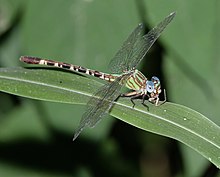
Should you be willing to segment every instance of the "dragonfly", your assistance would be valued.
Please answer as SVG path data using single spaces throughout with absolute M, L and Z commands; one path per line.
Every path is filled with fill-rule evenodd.
M 161 86 L 160 81 L 158 77 L 154 76 L 150 79 L 147 79 L 140 71 L 136 69 L 137 65 L 139 64 L 151 47 L 161 34 L 167 26 L 174 18 L 176 13 L 173 12 L 166 17 L 158 24 L 146 34 L 144 34 L 144 24 L 139 24 L 124 42 L 122 46 L 115 55 L 110 62 L 109 67 L 112 74 L 105 73 L 80 66 L 62 62 L 37 57 L 27 56 L 21 56 L 20 61 L 30 64 L 44 65 L 82 73 L 99 78 L 108 82 L 98 89 L 96 93 L 94 93 L 87 103 L 86 110 L 82 116 L 79 125 L 74 134 L 73 141 L 76 139 L 85 127 L 89 127 L 93 128 L 103 117 L 106 113 L 110 112 L 110 111 L 113 106 L 115 101 L 120 97 L 129 97 L 133 105 L 132 107 L 134 108 L 135 104 L 133 100 L 139 97 L 142 97 L 142 104 L 145 105 L 146 96 L 149 102 L 155 104 L 156 107 L 162 104 L 166 101 L 166 95 L 164 101 L 159 101 L 159 96 L 161 92 Z M 133 91 L 126 93 L 121 93 L 120 90 L 124 86 Z

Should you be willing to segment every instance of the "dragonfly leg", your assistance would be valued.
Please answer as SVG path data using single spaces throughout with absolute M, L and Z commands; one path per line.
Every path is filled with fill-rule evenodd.
M 164 88 L 164 100 L 161 102 L 159 102 L 159 96 L 157 99 L 155 103 L 156 106 L 159 106 L 163 104 L 167 101 L 166 90 Z
M 134 99 L 135 99 L 141 96 L 141 94 L 137 94 L 132 96 L 131 97 L 130 99 L 133 105 L 132 108 L 134 108 L 135 104 Z
M 148 110 L 149 112 L 149 108 L 145 103 L 145 98 L 147 95 L 149 99 L 149 95 L 145 94 L 143 94 L 142 99 L 142 105 L 146 107 Z
M 134 92 L 130 92 L 121 94 L 121 97 L 131 97 L 136 95 L 139 94 L 137 91 L 132 91 Z
M 132 92 L 126 93 L 125 94 L 121 94 L 121 97 L 130 97 L 130 99 L 133 105 L 132 107 L 133 109 L 135 105 L 134 100 L 135 99 L 141 96 L 141 94 L 136 91 Z

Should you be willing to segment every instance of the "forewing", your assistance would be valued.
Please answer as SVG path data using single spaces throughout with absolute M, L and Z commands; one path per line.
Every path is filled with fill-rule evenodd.
M 174 12 L 169 15 L 162 21 L 145 35 L 139 40 L 136 43 L 134 48 L 133 49 L 131 57 L 127 58 L 128 61 L 127 62 L 129 70 L 133 68 L 136 68 L 137 66 L 144 57 L 154 43 L 159 37 L 163 31 L 167 26 L 173 19 L 175 16 L 175 12 Z
M 117 52 L 110 62 L 109 64 L 109 68 L 112 74 L 113 73 L 123 73 L 123 71 L 129 69 L 127 68 L 128 64 L 128 58 L 132 57 L 133 56 L 132 52 L 133 53 L 135 46 L 136 42 L 141 39 L 144 33 L 144 26 L 143 24 L 139 24 L 135 29 L 129 36 L 118 51 Z
M 175 12 L 173 12 L 162 21 L 155 27 L 145 35 L 143 35 L 143 28 L 144 30 L 143 24 L 140 24 L 131 34 L 128 38 L 123 44 L 121 48 L 116 54 L 114 58 L 110 61 L 110 70 L 114 73 L 121 73 L 126 70 L 127 71 L 137 67 L 138 63 L 140 62 L 151 47 L 158 38 L 162 32 L 166 27 L 173 19 L 175 15 Z

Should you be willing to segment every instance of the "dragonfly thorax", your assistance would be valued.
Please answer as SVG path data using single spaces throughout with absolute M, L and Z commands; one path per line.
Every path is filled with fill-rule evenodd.
M 125 86 L 126 84 L 126 87 L 132 90 L 139 91 L 141 91 L 145 89 L 146 85 L 147 78 L 139 71 L 136 69 L 131 71 L 133 72 L 128 76 Z

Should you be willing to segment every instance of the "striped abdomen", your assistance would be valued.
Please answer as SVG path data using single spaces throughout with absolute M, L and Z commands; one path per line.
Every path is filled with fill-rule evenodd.
M 147 78 L 139 71 L 138 70 L 134 70 L 134 73 L 129 76 L 126 82 L 126 87 L 132 90 L 138 90 L 145 89 L 146 85 Z
M 72 71 L 74 71 L 89 75 L 111 82 L 114 81 L 117 76 L 115 76 L 108 74 L 104 73 L 94 70 L 89 69 L 79 66 L 66 63 L 62 62 L 60 62 L 52 60 L 44 59 L 36 57 L 24 56 L 23 55 L 20 59 L 20 61 L 30 64 L 44 65 L 49 66 L 60 68 Z

